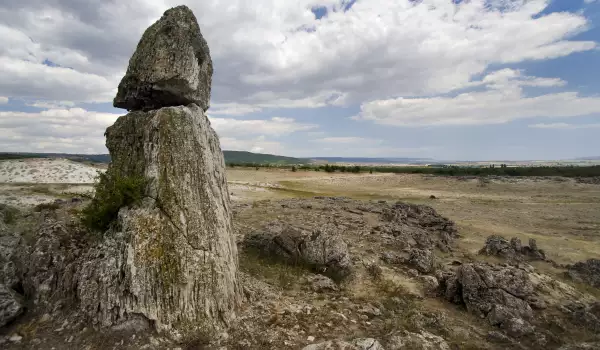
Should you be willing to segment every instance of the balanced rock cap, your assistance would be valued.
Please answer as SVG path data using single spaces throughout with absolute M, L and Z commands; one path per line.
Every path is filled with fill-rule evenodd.
M 117 94 L 113 102 L 114 107 L 130 110 L 141 110 L 146 111 L 170 106 L 187 105 L 194 102 L 205 111 L 209 108 L 213 68 L 208 45 L 202 35 L 196 18 L 192 11 L 186 6 L 179 6 L 167 10 L 162 17 L 145 31 L 137 46 L 136 50 L 130 60 L 127 72 L 119 84 Z

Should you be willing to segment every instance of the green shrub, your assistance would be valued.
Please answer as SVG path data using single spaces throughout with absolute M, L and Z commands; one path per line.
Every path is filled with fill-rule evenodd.
M 20 211 L 16 208 L 5 204 L 0 203 L 0 211 L 1 215 L 0 216 L 6 224 L 10 224 L 14 223 Z
M 99 175 L 99 180 L 95 186 L 95 195 L 90 204 L 82 210 L 82 221 L 88 228 L 98 231 L 104 231 L 108 229 L 110 225 L 117 217 L 120 208 L 138 203 L 143 198 L 146 181 L 143 177 L 123 177 L 105 173 Z

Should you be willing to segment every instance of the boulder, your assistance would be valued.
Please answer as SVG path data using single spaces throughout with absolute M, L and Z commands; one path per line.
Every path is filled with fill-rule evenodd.
M 167 10 L 160 19 L 145 31 L 131 59 L 126 73 L 119 85 L 117 94 L 113 102 L 114 107 L 123 108 L 129 110 L 141 110 L 146 111 L 163 107 L 196 104 L 205 112 L 209 106 L 213 68 L 208 46 L 201 33 L 200 28 L 192 11 L 187 6 L 179 6 Z
M 441 287 L 447 299 L 455 303 L 464 304 L 469 311 L 481 317 L 489 316 L 488 320 L 492 324 L 499 324 L 512 317 L 528 319 L 532 317 L 533 311 L 526 300 L 532 296 L 534 288 L 527 272 L 514 267 L 500 266 L 482 263 L 460 265 L 454 274 L 442 275 Z
M 525 260 L 546 260 L 545 252 L 537 247 L 536 239 L 529 239 L 529 246 L 524 246 L 519 238 L 514 237 L 509 241 L 503 237 L 498 235 L 491 235 L 486 240 L 484 247 L 479 252 L 479 254 L 501 257 L 510 260 L 522 261 Z
M 382 210 L 381 219 L 384 223 L 377 227 L 373 233 L 382 233 L 396 237 L 398 243 L 406 248 L 432 249 L 436 247 L 443 251 L 449 251 L 454 240 L 458 236 L 458 232 L 454 222 L 440 215 L 432 208 L 428 206 L 411 204 L 398 202 L 391 206 L 387 206 Z
M 370 338 L 359 338 L 349 342 L 338 340 L 328 341 L 310 345 L 306 346 L 301 350 L 385 350 L 382 346 L 376 339 Z
M 14 320 L 23 313 L 24 309 L 22 302 L 22 298 L 18 295 L 12 290 L 4 285 L 5 284 L 0 284 L 0 328 L 3 327 Z
M 309 278 L 311 290 L 315 292 L 327 292 L 338 291 L 339 289 L 333 280 L 325 276 L 321 275 L 314 275 Z
M 391 336 L 386 344 L 386 349 L 391 350 L 411 349 L 418 350 L 450 350 L 450 346 L 448 344 L 443 338 L 422 330 L 420 333 L 415 333 L 404 331 L 403 333 Z
M 264 232 L 259 232 L 247 235 L 244 241 L 245 246 L 252 249 L 256 249 L 263 254 L 279 259 L 291 264 L 299 264 L 308 266 L 335 279 L 344 278 L 352 272 L 352 265 L 347 245 L 340 235 L 320 229 L 315 230 L 311 232 L 295 228 L 288 225 L 280 225 L 275 223 L 268 226 Z
M 432 272 L 435 268 L 435 256 L 432 251 L 428 250 L 416 249 L 416 248 L 411 250 L 408 262 L 411 266 L 415 267 L 419 272 L 424 273 L 428 273 Z
M 576 263 L 567 267 L 567 276 L 573 279 L 590 285 L 597 288 L 600 288 L 600 259 L 588 259 L 588 260 Z

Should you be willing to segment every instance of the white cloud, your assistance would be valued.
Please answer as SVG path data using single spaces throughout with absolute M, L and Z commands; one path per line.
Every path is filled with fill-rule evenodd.
M 212 126 L 220 136 L 234 136 L 259 135 L 280 136 L 289 134 L 294 132 L 313 129 L 318 127 L 318 125 L 298 123 L 293 118 L 288 118 L 274 117 L 269 120 L 264 120 L 260 119 L 254 120 L 244 120 L 225 118 L 210 117 L 211 124 Z
M 529 125 L 530 128 L 549 129 L 583 129 L 596 128 L 600 128 L 600 123 L 586 124 L 578 124 L 558 123 L 541 123 L 537 124 Z
M 463 125 L 496 124 L 503 123 L 522 118 L 539 117 L 572 117 L 600 113 L 600 97 L 584 97 L 575 92 L 564 92 L 543 94 L 529 97 L 523 91 L 523 86 L 549 87 L 565 85 L 560 79 L 552 79 L 521 76 L 520 72 L 511 70 L 502 70 L 488 75 L 480 82 L 473 85 L 485 85 L 485 91 L 467 92 L 453 97 L 401 98 L 373 101 L 362 104 L 360 113 L 352 119 L 366 120 L 385 125 L 405 126 L 428 125 Z
M 233 137 L 220 137 L 221 149 L 226 150 L 247 151 L 259 153 L 277 154 L 279 155 L 288 154 L 283 144 L 279 142 L 267 140 L 263 135 L 252 139 L 237 139 Z
M 5 151 L 20 152 L 32 151 L 47 152 L 95 153 L 106 153 L 103 136 L 105 129 L 113 123 L 119 115 L 107 113 L 92 112 L 79 108 L 71 108 L 69 109 L 50 109 L 35 113 L 8 111 L 0 112 L 0 148 Z
M 4 104 L 8 103 L 9 99 L 7 97 L 1 96 L 0 97 L 0 104 Z
M 595 48 L 595 42 L 568 40 L 573 35 L 588 28 L 588 20 L 581 14 L 563 12 L 539 15 L 550 1 L 544 0 L 516 1 L 512 2 L 479 0 L 464 1 L 459 4 L 437 0 L 357 1 L 348 12 L 341 11 L 343 0 L 301 0 L 297 1 L 259 0 L 252 2 L 234 0 L 224 3 L 216 0 L 197 2 L 177 0 L 79 1 L 56 0 L 50 3 L 33 0 L 6 0 L 0 6 L 0 35 L 5 41 L 0 50 L 0 95 L 49 100 L 110 101 L 143 30 L 171 6 L 187 3 L 194 10 L 211 49 L 215 70 L 213 82 L 213 105 L 238 103 L 221 114 L 240 114 L 272 107 L 311 107 L 364 102 L 368 100 L 441 93 L 468 86 L 473 76 L 481 73 L 491 64 L 555 58 Z M 321 4 L 328 8 L 328 16 L 317 21 L 309 8 Z M 42 64 L 45 59 L 61 66 L 52 67 Z
M 75 107 L 75 103 L 72 101 L 35 101 L 31 103 L 26 104 L 29 106 L 44 109 L 55 109 L 68 108 Z
M 588 4 L 592 4 L 593 3 L 598 2 L 598 0 L 584 0 L 584 3 Z
M 325 138 L 315 139 L 311 141 L 315 142 L 333 144 L 360 144 L 364 145 L 365 143 L 372 144 L 376 144 L 381 143 L 381 140 L 377 140 L 368 138 L 358 137 L 323 137 Z

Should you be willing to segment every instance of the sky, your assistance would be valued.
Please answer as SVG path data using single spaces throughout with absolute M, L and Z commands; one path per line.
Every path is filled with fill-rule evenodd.
M 186 3 L 194 12 L 210 48 L 214 69 L 211 106 L 207 113 L 220 138 L 221 148 L 292 156 L 399 157 L 431 158 L 443 160 L 504 160 L 567 159 L 600 155 L 600 32 L 600 0 L 253 0 L 202 0 L 3 0 L 0 4 L 0 151 L 26 152 L 106 153 L 104 130 L 127 111 L 112 107 L 112 100 L 141 34 L 169 8 Z

